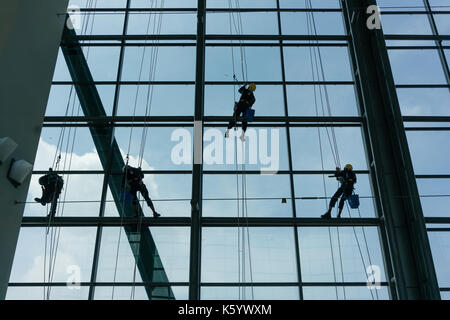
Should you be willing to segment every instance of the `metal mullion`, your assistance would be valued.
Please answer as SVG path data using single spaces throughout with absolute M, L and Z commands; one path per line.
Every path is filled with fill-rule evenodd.
M 278 122 L 283 123 L 298 122 L 319 123 L 323 122 L 336 123 L 353 123 L 360 124 L 363 118 L 359 116 L 317 116 L 319 117 L 311 116 L 260 116 L 255 118 L 254 122 Z M 148 117 L 142 116 L 129 116 L 97 117 L 62 117 L 56 116 L 54 117 L 45 117 L 43 122 L 88 122 L 91 126 L 102 125 L 106 123 L 123 122 L 133 122 L 133 125 L 140 122 L 146 122 Z M 172 121 L 183 122 L 192 122 L 195 118 L 191 116 L 155 116 L 151 118 L 151 122 L 168 122 Z M 429 122 L 438 121 L 442 121 L 449 122 L 450 117 L 404 117 L 404 121 L 425 121 Z M 204 122 L 226 122 L 230 119 L 225 116 L 204 116 Z
M 342 35 L 316 35 L 312 36 L 306 35 L 259 35 L 255 34 L 239 35 L 215 34 L 210 34 L 203 36 L 206 41 L 224 40 L 225 41 L 235 40 L 248 41 L 277 41 L 281 40 L 292 41 L 306 41 L 310 40 L 321 41 L 348 41 L 347 37 Z M 124 39 L 129 41 L 150 40 L 196 40 L 197 36 L 194 34 L 168 34 L 152 35 L 136 34 L 123 36 L 121 35 L 115 35 L 99 34 L 97 35 L 77 35 L 74 39 L 80 41 L 120 41 Z M 409 35 L 389 35 L 395 40 L 402 39 L 402 37 L 411 38 L 407 40 L 433 40 L 439 38 L 446 39 L 450 39 L 450 35 L 445 35 L 437 37 L 435 36 L 416 36 L 419 38 L 412 37 Z
M 280 43 L 266 42 L 237 43 L 228 43 L 210 42 L 205 44 L 206 47 L 242 47 L 280 47 Z M 152 43 L 138 42 L 129 42 L 124 45 L 127 47 L 140 47 L 149 46 L 172 47 L 194 47 L 197 45 L 193 42 L 182 42 L 184 43 L 176 42 L 167 43 L 165 42 Z M 317 47 L 345 47 L 348 45 L 342 42 L 330 43 L 318 43 L 312 44 L 297 42 L 299 43 L 294 43 L 284 43 L 283 46 L 286 47 L 308 47 L 312 46 Z M 97 42 L 93 43 L 81 43 L 80 46 L 83 47 L 114 47 L 121 46 L 121 43 L 107 42 Z M 424 49 L 434 48 L 427 46 L 415 46 Z M 399 47 L 392 47 L 393 49 L 397 49 Z M 403 48 L 407 48 L 406 46 Z
M 122 40 L 121 44 L 115 90 L 113 104 L 112 117 L 116 116 L 120 92 L 120 87 L 119 83 L 121 79 L 122 75 L 125 46 L 124 48 L 125 40 Z M 97 230 L 91 274 L 91 283 L 95 283 L 97 278 L 99 257 L 103 230 L 102 226 L 98 226 Z M 107 193 L 108 191 L 109 177 L 111 173 L 111 164 L 113 156 L 111 152 L 108 156 L 108 163 L 104 177 L 100 207 L 99 216 L 103 217 L 105 213 Z M 131 0 L 127 0 L 125 11 L 124 23 L 122 35 L 123 33 L 124 37 L 127 33 L 129 17 L 129 11 Z M 95 286 L 91 285 L 89 289 L 88 300 L 94 300 Z M 111 132 L 111 145 L 114 143 L 115 129 L 113 125 Z
M 240 12 L 278 12 L 276 11 L 285 12 L 341 12 L 341 8 L 316 8 L 312 9 L 302 8 L 206 8 L 205 11 L 207 13 L 213 13 L 215 12 L 219 13 Z M 128 11 L 132 13 L 151 12 L 180 12 L 196 14 L 197 10 L 196 8 L 130 8 Z M 126 10 L 125 8 L 119 8 L 80 8 L 80 12 L 122 12 Z
M 162 217 L 156 220 L 150 217 L 136 218 L 106 217 L 60 217 L 54 218 L 50 224 L 45 217 L 24 217 L 22 221 L 22 227 L 42 227 L 47 225 L 65 227 L 90 227 L 94 226 L 117 227 L 135 225 L 140 222 L 144 226 L 179 227 L 189 227 L 191 223 L 191 217 Z M 378 227 L 384 224 L 382 218 L 345 218 L 326 220 L 319 218 L 289 218 L 267 217 L 253 217 L 247 219 L 250 227 L 315 227 L 328 226 L 351 227 Z M 202 217 L 201 222 L 202 226 L 211 227 L 225 227 L 234 228 L 243 225 L 238 217 Z M 427 223 L 449 223 L 450 218 L 427 218 Z
M 280 52 L 281 72 L 283 84 L 282 83 L 285 117 L 287 118 L 285 130 L 286 129 L 287 144 L 288 160 L 289 172 L 290 188 L 292 203 L 292 214 L 295 219 L 297 217 L 296 208 L 295 191 L 293 171 L 293 164 L 291 142 L 289 123 L 289 112 L 287 98 L 286 76 L 284 54 L 283 41 L 281 40 L 279 41 L 280 47 Z M 300 252 L 298 234 L 298 230 L 296 226 L 293 226 L 295 246 L 296 264 L 298 282 L 299 282 L 298 288 L 299 292 L 299 299 L 303 300 L 302 276 L 301 269 Z M 282 27 L 281 20 L 280 5 L 279 0 L 276 1 L 277 8 L 277 12 L 278 32 L 279 36 L 282 36 Z
M 376 179 L 376 172 L 373 170 L 375 165 L 373 155 L 369 151 L 371 147 L 371 142 L 369 137 L 368 124 L 364 116 L 362 123 L 362 130 L 368 164 L 370 183 L 374 197 L 374 205 L 377 217 L 380 217 L 382 212 L 381 200 L 376 195 L 379 195 Z M 355 84 L 354 88 L 359 107 L 358 110 L 361 117 L 366 113 L 364 100 L 360 80 L 360 75 L 356 60 L 354 44 L 352 40 L 349 40 L 348 46 L 350 63 L 352 67 L 352 71 L 354 78 Z M 387 235 L 385 228 L 378 227 L 378 233 L 380 240 L 380 244 L 386 273 L 389 280 L 393 278 L 393 267 Z M 343 14 L 342 16 L 344 24 L 346 27 L 347 33 L 350 39 L 352 38 L 352 31 L 349 25 L 350 21 L 347 11 L 343 9 Z M 397 296 L 394 284 L 393 282 L 389 281 L 389 292 L 391 299 L 396 300 Z M 342 1 L 340 6 L 344 9 Z
M 201 254 L 202 224 L 201 220 L 202 216 L 202 194 L 203 168 L 202 157 L 200 163 L 194 163 L 197 157 L 196 153 L 203 154 L 203 139 L 201 139 L 199 147 L 194 141 L 194 158 L 192 170 L 192 188 L 191 211 L 190 250 L 189 273 L 189 300 L 200 300 L 201 264 Z M 194 140 L 197 136 L 195 130 L 201 130 L 201 135 L 203 138 L 204 106 L 205 70 L 205 53 L 206 15 L 206 0 L 197 0 L 197 33 L 195 37 L 196 41 L 196 64 L 195 87 L 195 100 L 194 121 L 201 124 L 201 128 L 194 128 Z
M 442 40 L 438 40 L 437 39 L 436 44 L 439 48 L 438 50 L 440 59 L 445 77 L 448 85 L 450 85 L 450 72 L 448 62 L 446 57 L 445 52 L 442 47 Z M 424 1 L 424 5 L 426 8 L 428 12 L 427 16 L 428 16 L 433 35 L 438 36 L 439 36 L 439 33 L 437 27 L 436 22 L 434 18 L 429 0 L 422 0 Z M 450 91 L 450 86 L 449 89 Z
M 195 85 L 195 81 L 120 81 L 119 85 Z M 354 81 L 286 81 L 285 84 L 288 85 L 354 85 Z M 117 83 L 114 81 L 93 81 L 89 82 L 83 81 L 53 81 L 51 85 L 69 85 L 76 84 L 85 85 L 89 84 L 98 85 L 114 85 Z M 228 85 L 230 86 L 235 85 L 235 82 L 231 81 L 205 81 L 205 85 Z M 448 87 L 448 85 L 437 85 L 418 84 L 414 85 L 398 85 L 398 87 Z M 284 83 L 281 81 L 254 81 L 255 84 L 260 85 L 281 85 Z

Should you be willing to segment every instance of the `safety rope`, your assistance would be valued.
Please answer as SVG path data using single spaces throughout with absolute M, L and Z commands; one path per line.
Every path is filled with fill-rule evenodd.
M 246 149 L 244 140 L 242 144 L 242 150 L 241 154 L 242 158 L 242 171 L 241 178 L 242 198 L 239 197 L 239 180 L 237 152 L 237 146 L 235 143 L 236 178 L 237 200 L 238 220 L 237 218 L 238 248 L 238 281 L 239 299 L 246 299 L 246 287 L 240 284 L 245 283 L 246 277 L 246 257 L 248 253 L 249 265 L 250 282 L 253 283 L 253 274 L 252 270 L 250 237 L 248 216 L 247 195 L 246 186 L 247 182 L 246 180 L 245 155 Z M 233 35 L 233 26 L 237 35 L 243 35 L 243 27 L 239 0 L 235 0 L 235 7 L 237 8 L 236 15 L 230 10 L 229 21 L 230 35 Z M 238 39 L 240 58 L 240 65 L 244 84 L 247 84 L 248 75 L 248 71 L 245 46 L 242 39 Z M 236 101 L 236 85 L 238 81 L 236 76 L 235 63 L 233 40 L 231 40 L 231 53 L 233 73 L 233 87 L 234 101 Z M 228 0 L 229 10 L 234 8 L 231 0 Z M 254 289 L 251 285 L 251 298 L 254 299 Z M 245 219 L 243 226 L 241 228 L 240 219 Z M 241 211 L 238 204 L 241 199 L 242 210 Z M 237 140 L 235 134 L 232 138 Z M 237 115 L 235 121 L 237 123 Z
M 59 203 L 59 199 L 54 198 L 60 194 L 54 194 L 50 207 L 50 212 L 47 205 L 48 224 L 45 231 L 44 266 L 44 284 L 48 280 L 49 285 L 53 281 L 53 277 L 55 273 L 56 262 L 61 230 L 60 227 L 52 228 L 50 234 L 50 238 L 48 240 L 51 223 L 53 216 L 62 216 L 64 211 L 65 201 L 67 193 L 69 179 L 69 175 L 67 178 L 64 194 L 64 199 L 62 207 L 55 204 L 55 200 Z M 59 170 L 64 144 L 66 143 L 65 151 L 65 155 L 63 167 L 63 171 L 66 171 L 67 158 L 69 157 L 69 171 L 71 166 L 77 128 L 74 129 L 71 151 L 69 154 L 69 148 L 72 132 L 71 134 L 72 129 L 69 127 L 67 141 L 65 142 L 66 128 L 62 128 L 58 140 L 55 154 L 52 166 L 53 170 L 57 172 Z M 71 87 L 65 113 L 66 118 L 68 116 L 70 105 L 72 99 L 72 110 L 71 115 L 73 118 L 76 101 L 76 95 L 74 94 L 74 86 L 72 83 Z M 81 32 L 86 33 L 88 29 L 90 21 L 91 13 L 88 13 L 87 17 L 84 19 Z M 50 300 L 51 291 L 52 287 L 50 286 L 44 286 L 44 299 Z M 97 3 L 97 0 L 89 0 L 87 4 L 88 8 L 96 7 Z M 56 191 L 58 182 L 56 179 L 54 188 Z M 81 105 L 79 103 L 77 117 L 79 114 Z M 92 22 L 90 31 L 92 35 L 92 30 L 94 21 Z M 48 260 L 48 279 L 47 276 L 47 258 Z M 89 56 L 89 49 L 88 47 L 87 56 Z
M 143 167 L 142 166 L 143 160 L 146 144 L 147 139 L 148 131 L 147 121 L 151 114 L 153 95 L 153 85 L 149 84 L 147 89 L 146 104 L 144 127 L 142 133 L 139 157 L 139 168 Z M 143 210 L 139 215 L 140 216 L 139 221 L 137 228 L 137 255 L 135 259 L 134 269 L 133 274 L 133 282 L 131 295 L 130 299 L 134 300 L 135 296 L 135 287 L 138 261 L 140 257 L 139 252 L 140 252 L 142 220 L 144 216 Z M 149 80 L 151 82 L 155 80 L 157 62 L 159 50 L 159 39 L 154 39 L 150 57 Z M 163 14 L 157 15 L 155 14 L 153 25 L 153 33 L 158 35 L 161 33 L 162 21 Z M 165 0 L 161 0 L 161 9 L 164 8 Z M 140 204 L 140 195 L 139 195 L 138 200 Z
M 333 243 L 331 233 L 331 229 L 332 228 L 328 227 L 328 232 L 330 247 L 330 253 L 332 262 L 333 270 L 334 282 L 337 282 L 336 270 L 335 265 L 334 256 Z M 324 171 L 324 159 L 322 145 L 320 128 L 317 128 L 319 142 L 319 146 L 321 162 L 322 171 Z M 309 52 L 310 56 L 312 77 L 313 77 L 313 82 L 315 82 L 315 73 L 313 59 L 313 54 L 312 41 L 310 40 Z M 314 95 L 314 99 L 316 116 L 319 116 L 316 85 L 313 85 Z M 307 26 L 308 34 L 312 33 L 311 31 L 310 18 L 307 12 L 306 16 L 307 20 Z M 322 174 L 323 187 L 326 199 L 327 197 L 327 191 L 325 178 L 325 174 Z M 338 298 L 338 289 L 339 288 L 335 287 L 336 294 L 336 298 Z M 327 200 L 325 199 L 324 203 L 326 208 L 328 207 Z M 305 1 L 305 6 L 307 6 L 306 0 Z M 320 86 L 319 89 L 320 92 Z
M 310 52 L 314 51 L 314 59 L 315 57 L 314 63 L 318 77 L 319 82 L 321 74 L 323 82 L 326 82 L 325 74 L 320 47 L 318 45 L 320 41 L 316 40 L 317 48 L 312 50 L 310 46 Z M 327 127 L 326 129 L 329 142 L 332 154 L 335 161 L 336 167 L 340 168 L 340 162 L 338 146 L 333 124 L 331 122 L 331 138 Z M 307 12 L 308 33 L 310 36 L 313 32 L 317 37 L 317 29 L 314 14 L 312 7 L 311 0 L 305 0 L 305 4 L 306 8 L 312 11 Z M 325 103 L 328 116 L 332 119 L 331 105 L 326 84 L 323 85 L 323 90 L 325 97 Z M 339 227 L 336 227 L 338 241 L 338 245 L 341 268 L 342 283 L 345 281 L 344 276 L 340 238 L 340 232 Z M 358 238 L 356 234 L 355 227 L 353 227 L 358 248 L 360 252 L 364 269 L 365 271 L 365 264 Z M 321 103 L 323 115 L 325 115 L 324 102 L 322 96 L 322 91 L 319 84 Z M 367 240 L 365 236 L 364 227 L 363 229 L 365 242 L 368 256 L 370 257 L 370 253 L 368 249 Z M 318 127 L 319 133 L 319 142 L 321 150 L 321 157 L 323 157 L 322 148 L 322 144 L 320 136 L 320 130 Z M 318 109 L 316 97 L 315 96 L 316 112 L 316 116 L 318 116 Z M 344 299 L 346 299 L 346 295 L 345 286 L 343 289 Z M 313 81 L 315 81 L 314 75 L 315 73 L 313 67 Z M 326 196 L 326 186 L 324 181 L 325 194 Z M 312 54 L 311 56 L 311 64 L 313 64 Z M 370 291 L 373 300 L 374 299 L 372 291 Z M 335 269 L 334 262 L 333 258 L 333 269 Z M 331 243 L 331 233 L 330 235 L 330 245 Z M 316 92 L 314 88 L 314 93 L 316 96 Z M 337 294 L 337 286 L 336 288 L 336 296 Z M 324 169 L 322 166 L 322 172 Z M 332 246 L 331 249 L 333 251 Z M 330 234 L 330 227 L 329 232 Z

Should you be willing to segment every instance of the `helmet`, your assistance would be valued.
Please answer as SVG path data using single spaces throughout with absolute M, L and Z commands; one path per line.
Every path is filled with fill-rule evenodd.
M 345 169 L 350 170 L 350 171 L 353 170 L 353 166 L 351 164 L 347 164 L 345 167 Z
M 254 91 L 256 90 L 256 86 L 255 83 L 251 83 L 249 86 L 249 90 Z

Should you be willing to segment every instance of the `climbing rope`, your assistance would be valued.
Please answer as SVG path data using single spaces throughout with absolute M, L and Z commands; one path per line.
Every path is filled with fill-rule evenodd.
M 61 230 L 60 227 L 51 228 L 51 224 L 53 216 L 62 216 L 64 211 L 65 201 L 67 193 L 69 178 L 68 174 L 63 199 L 61 207 L 54 203 L 55 199 L 52 200 L 50 207 L 50 212 L 47 205 L 48 224 L 45 231 L 44 266 L 44 283 L 48 282 L 50 284 L 53 280 L 55 272 L 56 262 Z M 75 140 L 77 128 L 75 128 L 72 137 L 72 128 L 68 128 L 67 141 L 66 138 L 66 128 L 62 128 L 58 140 L 52 167 L 54 171 L 59 171 L 64 145 L 66 143 L 64 161 L 62 170 L 65 172 L 68 158 L 69 158 L 68 170 L 70 170 L 72 162 Z M 72 108 L 71 115 L 73 118 L 76 102 L 76 96 L 74 93 L 74 85 L 71 85 L 67 104 L 66 106 L 65 117 L 67 117 L 69 113 L 70 105 L 72 102 Z M 90 18 L 92 14 L 88 13 L 87 17 L 84 19 L 81 32 L 86 33 L 90 24 Z M 44 286 L 44 299 L 50 300 L 51 291 L 52 287 L 50 286 Z M 97 0 L 90 0 L 87 4 L 88 8 L 96 7 L 97 3 Z M 81 106 L 78 102 L 78 107 L 77 116 L 79 115 Z M 90 31 L 92 35 L 92 31 L 94 20 L 92 20 Z M 87 50 L 87 57 L 89 57 L 89 47 Z M 55 180 L 55 190 L 57 190 L 57 183 Z M 47 275 L 47 263 L 48 265 L 48 278 Z M 70 147 L 70 142 L 72 139 L 71 148 Z M 50 227 L 51 229 L 49 240 L 49 235 Z M 54 197 L 59 195 L 54 194 Z
M 249 265 L 250 282 L 253 283 L 253 274 L 252 270 L 250 237 L 248 216 L 247 195 L 246 187 L 247 183 L 246 178 L 245 158 L 246 149 L 244 140 L 241 153 L 242 160 L 241 175 L 241 186 L 239 184 L 239 171 L 237 155 L 237 144 L 235 144 L 236 178 L 237 208 L 238 220 L 237 218 L 238 242 L 238 275 L 239 291 L 238 295 L 239 299 L 246 299 L 246 287 L 240 284 L 246 282 L 246 258 L 248 253 Z M 230 10 L 229 21 L 230 35 L 233 35 L 233 27 L 237 35 L 243 35 L 243 27 L 239 0 L 235 0 L 235 7 L 238 9 L 235 14 Z M 244 84 L 247 83 L 248 76 L 248 72 L 245 45 L 242 39 L 238 39 L 240 59 L 240 67 Z M 238 82 L 236 74 L 233 40 L 231 40 L 231 51 L 233 78 L 233 87 L 234 101 L 236 101 L 236 85 Z M 229 10 L 234 8 L 231 0 L 228 0 Z M 251 298 L 254 299 L 254 289 L 251 285 Z M 242 226 L 240 222 L 241 218 L 245 220 Z M 240 186 L 242 189 L 240 199 L 239 192 Z M 240 201 L 242 208 L 240 211 Z M 236 139 L 236 134 L 233 138 Z M 237 119 L 235 119 L 237 124 Z
M 149 72 L 148 74 L 150 83 L 147 89 L 145 116 L 145 122 L 141 138 L 138 159 L 138 168 L 142 167 L 143 160 L 148 132 L 147 122 L 150 116 L 153 96 L 153 85 L 150 84 L 155 79 L 157 59 L 159 48 L 158 44 L 160 40 L 156 39 L 152 41 L 153 45 L 150 54 Z M 139 95 L 142 76 L 147 47 L 147 40 L 146 38 L 141 58 L 139 73 L 139 79 L 135 95 L 132 120 L 128 144 L 126 159 L 126 166 L 128 166 L 130 157 L 132 137 L 133 137 L 134 122 L 136 115 L 137 103 Z M 135 286 L 140 247 L 142 221 L 144 213 L 139 209 L 141 200 L 139 195 L 137 200 L 138 206 L 134 209 L 140 210 L 139 214 L 140 218 L 137 226 L 136 239 L 138 239 L 135 249 L 135 262 L 133 272 L 133 284 L 131 292 L 130 299 L 135 299 Z M 162 23 L 162 15 L 152 14 L 151 10 L 148 18 L 146 30 L 146 34 L 149 34 L 152 19 L 153 17 L 153 34 L 160 34 Z M 112 299 L 114 299 L 116 276 L 117 278 L 117 269 L 121 239 L 124 214 L 121 214 L 121 224 L 116 252 L 116 258 L 114 272 L 112 295 Z M 158 0 L 149 0 L 151 9 L 157 9 Z M 124 197 L 121 210 L 124 211 L 125 201 L 125 195 Z M 161 8 L 163 8 L 165 0 L 161 0 Z M 126 170 L 125 175 L 125 181 L 127 181 L 127 176 L 128 172 Z
M 316 40 L 317 47 L 314 49 L 310 45 L 310 53 L 311 63 L 315 68 L 312 66 L 313 81 L 315 82 L 315 74 L 317 74 L 317 80 L 320 81 L 320 76 L 322 76 L 322 81 L 326 82 L 325 74 L 320 47 L 318 45 L 319 40 Z M 331 122 L 331 136 L 327 128 L 325 128 L 330 146 L 331 152 L 333 156 L 336 166 L 340 168 L 340 162 L 338 146 L 333 124 Z M 326 115 L 324 105 L 326 105 L 326 109 L 328 116 L 332 119 L 331 105 L 326 84 L 323 85 L 323 90 L 325 97 L 325 104 L 322 95 L 322 90 L 320 84 L 319 85 L 320 98 L 322 110 L 322 114 Z M 313 11 L 309 11 L 307 14 L 307 27 L 309 35 L 313 34 L 317 37 L 317 29 Z M 336 227 L 341 271 L 342 282 L 345 282 L 344 275 L 342 253 L 341 254 L 340 232 L 339 227 Z M 329 227 L 330 244 L 335 282 L 336 278 L 335 264 L 333 256 L 334 251 L 332 246 L 331 231 Z M 356 234 L 355 227 L 353 227 L 354 233 L 365 272 L 365 264 L 358 238 Z M 322 144 L 320 132 L 320 128 L 318 128 L 320 150 L 322 161 L 322 171 L 324 171 Z M 316 109 L 316 116 L 319 116 L 317 99 L 316 96 L 316 85 L 314 85 L 314 98 Z M 367 253 L 371 262 L 370 254 L 365 233 L 363 227 L 364 239 L 366 245 Z M 305 0 L 305 5 L 307 9 L 312 9 L 311 0 Z M 323 179 L 325 196 L 327 199 L 326 190 L 325 178 L 323 174 Z M 345 286 L 343 287 L 344 300 L 346 298 Z M 336 296 L 338 297 L 337 286 L 336 288 Z M 372 291 L 370 291 L 373 300 L 374 298 Z M 309 43 L 312 44 L 312 39 Z

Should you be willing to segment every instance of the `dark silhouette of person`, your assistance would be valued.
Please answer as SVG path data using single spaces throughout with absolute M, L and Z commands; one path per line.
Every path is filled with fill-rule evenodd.
M 331 177 L 336 177 L 337 180 L 341 182 L 341 184 L 339 188 L 333 196 L 330 202 L 328 211 L 323 215 L 322 214 L 321 218 L 326 219 L 331 219 L 331 212 L 340 197 L 339 207 L 339 211 L 337 217 L 340 218 L 345 202 L 352 194 L 354 189 L 354 185 L 357 181 L 356 175 L 353 171 L 353 168 L 351 164 L 347 164 L 343 171 L 336 167 L 336 173 Z
M 56 213 L 56 207 L 57 201 L 62 190 L 64 185 L 64 181 L 62 177 L 57 174 L 49 167 L 49 173 L 39 178 L 38 182 L 41 186 L 42 194 L 41 198 L 35 198 L 34 200 L 39 203 L 40 203 L 44 206 L 50 203 L 52 204 L 49 215 L 50 216 L 54 217 Z
M 229 136 L 229 130 L 235 126 L 236 126 L 237 119 L 240 115 L 244 116 L 247 109 L 251 108 L 254 104 L 256 100 L 253 92 L 256 90 L 256 85 L 252 82 L 247 89 L 247 85 L 242 86 L 238 91 L 241 95 L 239 102 L 235 103 L 234 111 L 232 120 L 229 123 L 225 136 L 227 139 Z M 243 131 L 240 138 L 243 142 L 245 138 L 245 133 L 247 129 L 248 123 L 244 118 L 243 123 Z
M 153 212 L 153 216 L 156 218 L 160 216 L 156 211 L 152 202 L 147 188 L 143 181 L 144 175 L 142 172 L 141 168 L 136 168 L 126 165 L 123 169 L 122 188 L 124 191 L 128 191 L 132 197 L 132 202 L 136 209 L 136 216 L 139 216 L 141 213 L 139 206 L 139 200 L 138 202 L 137 192 L 140 192 L 147 204 Z

